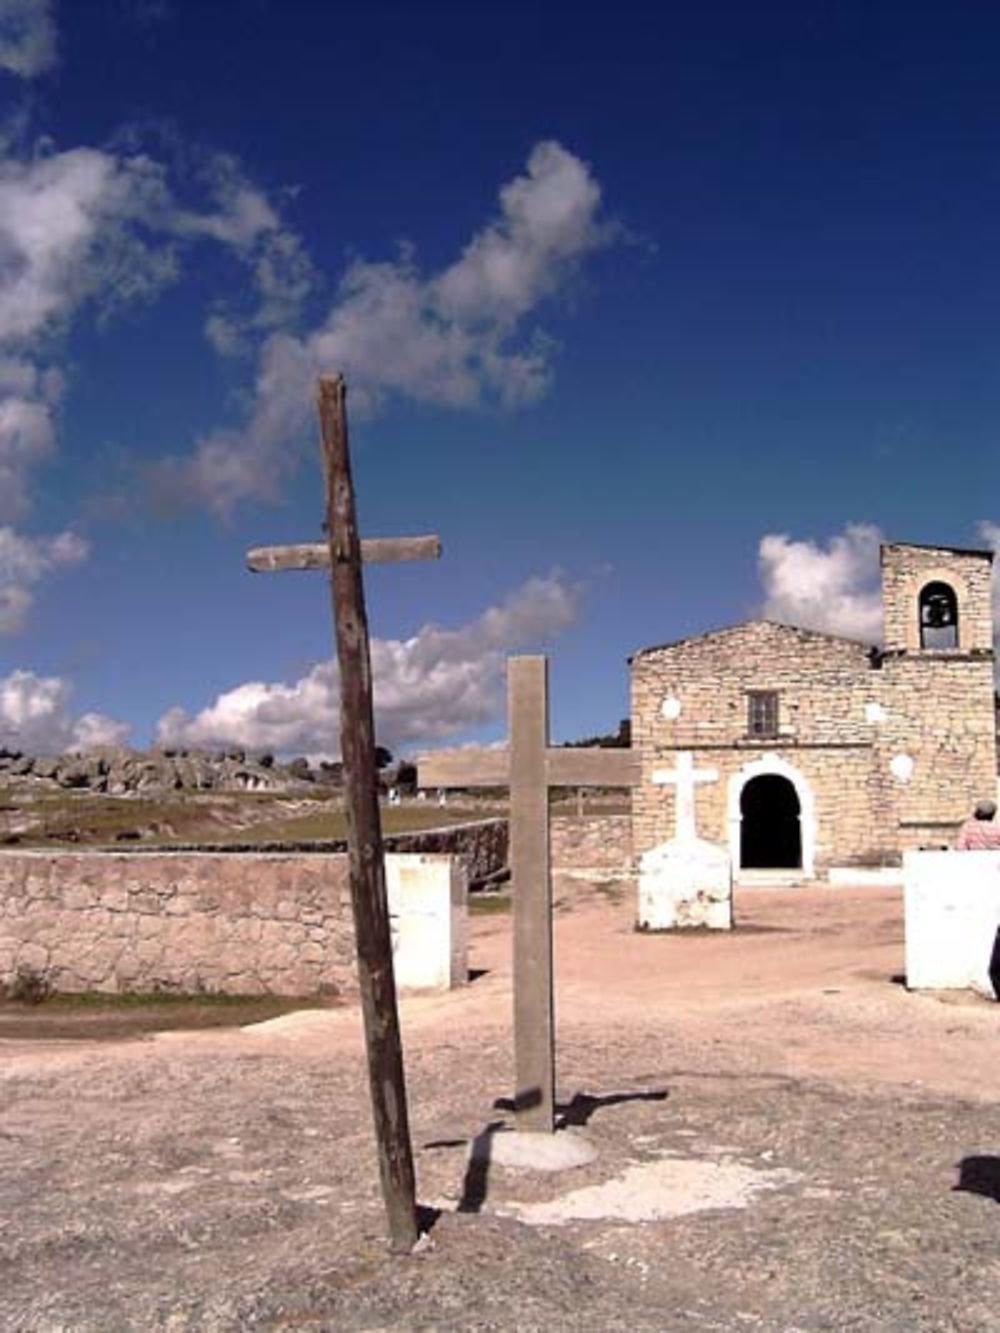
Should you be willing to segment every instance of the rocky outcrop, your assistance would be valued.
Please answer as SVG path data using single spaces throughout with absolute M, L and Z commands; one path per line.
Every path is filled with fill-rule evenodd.
M 328 775 L 313 770 L 305 759 L 296 759 L 289 764 L 276 762 L 272 755 L 252 756 L 240 748 L 215 752 L 183 749 L 168 749 L 141 751 L 118 747 L 59 756 L 30 756 L 14 750 L 0 748 L 0 784 L 26 783 L 116 795 L 140 794 L 157 795 L 180 791 L 214 791 L 223 792 L 303 790 Z

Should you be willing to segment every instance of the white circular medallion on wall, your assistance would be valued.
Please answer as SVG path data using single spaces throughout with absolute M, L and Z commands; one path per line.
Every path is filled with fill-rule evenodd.
M 865 719 L 867 723 L 874 724 L 878 724 L 884 722 L 887 718 L 887 712 L 883 705 L 877 702 L 868 702 L 865 706 Z
M 669 721 L 674 721 L 681 715 L 682 707 L 680 700 L 676 696 L 668 695 L 663 700 L 660 707 L 660 713 L 662 718 Z
M 893 757 L 889 766 L 891 774 L 900 782 L 905 783 L 909 781 L 913 774 L 914 764 L 913 758 L 904 752 Z

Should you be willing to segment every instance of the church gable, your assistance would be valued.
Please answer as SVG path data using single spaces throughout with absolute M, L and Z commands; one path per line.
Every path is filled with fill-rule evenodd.
M 632 662 L 632 712 L 634 737 L 655 747 L 783 741 L 796 744 L 867 743 L 871 736 L 868 706 L 877 701 L 880 676 L 872 649 L 862 643 L 770 621 L 756 620 L 636 654 Z
M 642 649 L 632 657 L 633 670 L 639 669 L 651 660 L 705 667 L 717 666 L 725 668 L 751 657 L 762 661 L 779 660 L 819 663 L 853 663 L 865 668 L 870 664 L 874 650 L 870 645 L 854 640 L 765 619 L 755 619 L 674 642 Z

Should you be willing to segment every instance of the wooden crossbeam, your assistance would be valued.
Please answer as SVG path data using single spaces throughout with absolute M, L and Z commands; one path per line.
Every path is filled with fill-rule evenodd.
M 632 751 L 622 748 L 548 747 L 545 752 L 546 786 L 630 788 L 640 784 L 641 762 Z M 503 788 L 510 784 L 510 752 L 507 748 L 493 750 L 471 748 L 431 752 L 420 758 L 418 769 L 420 786 L 427 788 Z
M 551 788 L 558 786 L 633 787 L 640 783 L 642 765 L 629 749 L 549 747 L 548 739 L 548 689 L 545 657 L 511 657 L 508 664 L 509 749 L 462 749 L 429 753 L 417 760 L 420 787 L 510 787 L 511 870 L 514 888 L 514 955 L 515 1105 L 518 1130 L 551 1134 L 555 1127 L 555 1042 L 552 952 L 552 892 L 549 853 Z
M 252 572 L 302 571 L 329 569 L 331 564 L 329 543 L 325 542 L 253 548 L 246 555 L 246 566 Z M 442 549 L 440 538 L 434 534 L 425 536 L 390 538 L 362 538 L 360 544 L 361 561 L 365 563 L 389 563 L 440 558 Z

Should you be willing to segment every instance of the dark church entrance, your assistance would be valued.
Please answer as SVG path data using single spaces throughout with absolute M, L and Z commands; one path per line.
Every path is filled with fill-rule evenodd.
M 744 785 L 740 798 L 741 826 L 741 869 L 771 869 L 802 868 L 802 853 L 799 798 L 790 779 L 774 774 L 765 774 L 753 778 Z

